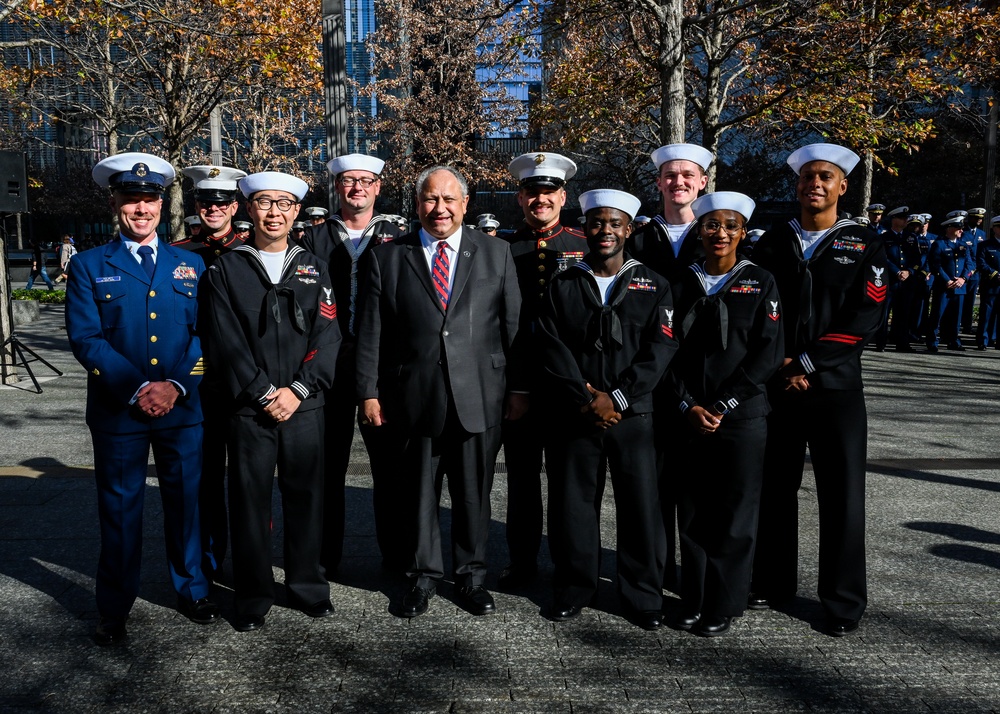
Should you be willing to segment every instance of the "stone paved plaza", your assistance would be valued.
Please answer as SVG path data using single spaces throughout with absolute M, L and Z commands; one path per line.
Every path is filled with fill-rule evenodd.
M 603 590 L 597 606 L 570 623 L 553 623 L 542 616 L 550 601 L 550 568 L 545 568 L 537 586 L 518 593 L 496 593 L 499 614 L 478 619 L 454 605 L 448 585 L 440 590 L 426 615 L 407 622 L 389 612 L 406 584 L 381 570 L 371 518 L 370 481 L 364 450 L 356 450 L 349 479 L 347 556 L 331 592 L 337 614 L 318 622 L 284 606 L 280 595 L 263 631 L 240 634 L 227 623 L 195 626 L 176 611 L 166 572 L 156 479 L 148 479 L 142 590 L 129 624 L 130 641 L 124 648 L 100 649 L 92 641 L 98 532 L 91 446 L 84 421 L 85 375 L 68 350 L 60 307 L 43 307 L 41 319 L 19 329 L 20 339 L 64 372 L 58 379 L 36 362 L 42 395 L 17 387 L 0 389 L 0 712 L 736 712 L 979 712 L 1000 710 L 1000 434 L 1000 352 L 864 354 L 870 421 L 868 482 L 869 610 L 858 633 L 838 640 L 821 634 L 822 613 L 816 598 L 816 500 L 808 472 L 800 497 L 802 513 L 800 590 L 797 600 L 784 611 L 748 612 L 725 638 L 705 639 L 668 629 L 645 633 L 623 619 L 613 588 L 615 528 L 610 488 L 605 500 Z M 501 464 L 493 494 L 490 588 L 504 562 L 505 482 Z M 222 586 L 213 595 L 232 618 L 231 591 Z M 280 580 L 280 547 L 274 555 Z

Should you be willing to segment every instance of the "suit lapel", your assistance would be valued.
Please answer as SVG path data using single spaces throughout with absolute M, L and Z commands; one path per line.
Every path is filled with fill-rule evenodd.
M 438 310 L 443 313 L 438 297 L 431 278 L 430 273 L 420 240 L 419 233 L 414 233 L 409 236 L 413 240 L 399 241 L 405 243 L 406 251 L 405 260 L 416 274 L 419 281 Z
M 148 284 L 150 280 L 145 271 L 125 245 L 124 241 L 120 239 L 109 245 L 106 255 L 108 264 L 121 271 L 139 280 Z
M 473 260 L 478 249 L 478 244 L 471 232 L 463 229 L 460 251 L 457 259 L 458 263 L 449 301 L 449 305 L 453 304 L 461 295 L 467 283 L 473 267 Z

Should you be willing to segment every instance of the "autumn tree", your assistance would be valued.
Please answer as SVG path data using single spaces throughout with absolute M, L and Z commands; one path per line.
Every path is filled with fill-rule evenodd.
M 532 6 L 517 0 L 489 0 L 449 4 L 419 0 L 378 0 L 375 5 L 380 26 L 368 37 L 376 80 L 359 91 L 377 97 L 380 112 L 368 129 L 387 162 L 384 185 L 398 187 L 403 201 L 408 200 L 409 189 L 420 170 L 431 164 L 450 164 L 462 170 L 472 185 L 482 181 L 500 182 L 506 180 L 505 168 L 511 157 L 491 153 L 483 147 L 485 137 L 525 132 L 526 108 L 508 90 L 508 84 L 521 74 L 534 39 L 530 31 Z
M 209 115 L 216 106 L 247 124 L 250 113 L 256 112 L 257 139 L 250 151 L 261 164 L 266 160 L 262 136 L 279 124 L 278 136 L 287 128 L 273 120 L 281 106 L 287 116 L 294 114 L 280 100 L 266 101 L 261 97 L 287 92 L 301 98 L 303 88 L 316 87 L 313 73 L 319 65 L 319 7 L 307 0 L 268 0 L 248 5 L 230 0 L 186 0 L 165 4 L 151 0 L 125 0 L 109 3 L 98 0 L 29 0 L 12 15 L 32 39 L 54 49 L 55 64 L 16 64 L 23 74 L 18 93 L 31 116 L 43 116 L 46 123 L 66 122 L 92 138 L 80 137 L 76 145 L 90 164 L 97 157 L 125 150 L 145 150 L 165 156 L 175 167 L 182 167 L 193 139 L 205 136 Z M 179 232 L 183 206 L 180 181 L 171 186 L 168 202 L 174 235 Z

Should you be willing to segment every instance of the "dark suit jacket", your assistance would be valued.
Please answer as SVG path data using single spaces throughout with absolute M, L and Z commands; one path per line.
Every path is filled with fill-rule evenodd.
M 409 435 L 438 437 L 444 431 L 450 397 L 461 426 L 470 433 L 479 433 L 500 424 L 508 376 L 516 381 L 517 369 L 512 360 L 512 344 L 517 332 L 520 302 L 517 276 L 508 244 L 502 240 L 465 227 L 447 314 L 440 307 L 417 231 L 374 248 L 359 313 L 357 357 L 358 398 L 379 398 L 386 420 Z
M 73 353 L 88 373 L 87 423 L 99 431 L 125 433 L 198 424 L 203 420 L 197 387 L 204 372 L 200 342 L 196 332 L 198 281 L 205 268 L 202 258 L 196 254 L 172 247 L 160 239 L 154 275 L 151 280 L 120 239 L 78 254 L 73 260 L 73 273 L 67 284 L 66 324 Z M 187 392 L 166 416 L 152 420 L 127 403 L 145 381 L 176 380 Z

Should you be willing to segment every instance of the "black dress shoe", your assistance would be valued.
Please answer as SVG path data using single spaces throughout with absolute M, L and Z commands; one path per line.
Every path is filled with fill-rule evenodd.
M 907 353 L 911 353 L 915 351 L 913 347 L 908 344 L 899 344 L 895 346 L 895 351 Z
M 259 630 L 263 628 L 265 624 L 265 615 L 247 614 L 237 617 L 233 624 L 234 628 L 240 632 L 247 632 Z
M 831 636 L 836 637 L 843 637 L 856 631 L 859 627 L 860 620 L 856 620 L 840 618 L 832 618 L 827 624 L 826 633 Z
M 177 610 L 190 620 L 198 624 L 211 624 L 220 620 L 221 616 L 220 610 L 217 605 L 207 598 L 203 598 L 193 601 L 178 597 Z
M 881 346 L 877 346 L 875 347 L 875 351 L 881 353 L 881 352 L 885 352 L 885 346 L 883 345 Z
M 949 344 L 947 347 L 948 350 L 957 351 L 965 351 L 965 347 L 960 343 L 953 344 Z
M 691 630 L 696 634 L 706 637 L 714 637 L 722 635 L 729 631 L 731 624 L 731 617 L 717 616 L 707 616 L 700 619 L 696 626 Z
M 639 611 L 634 614 L 634 622 L 640 627 L 645 630 L 651 631 L 656 630 L 661 628 L 663 624 L 663 615 L 661 611 Z
M 537 576 L 537 567 L 532 567 L 516 566 L 512 564 L 506 567 L 502 570 L 497 583 L 498 588 L 502 590 L 510 590 L 522 588 L 533 583 Z
M 124 644 L 127 639 L 127 633 L 124 620 L 113 620 L 101 617 L 94 633 L 94 639 L 97 644 L 101 646 L 116 646 Z
M 931 344 L 927 345 L 927 351 L 930 353 L 937 353 L 939 352 L 939 348 L 935 345 Z
M 771 608 L 771 601 L 766 596 L 754 593 L 749 593 L 747 608 L 751 610 L 766 610 Z
M 334 614 L 334 607 L 328 598 L 309 605 L 300 605 L 298 609 L 309 617 L 318 618 L 327 617 Z
M 493 598 L 484 586 L 467 586 L 459 589 L 458 594 L 458 600 L 460 605 L 466 609 L 472 614 L 477 615 L 486 615 L 496 613 L 496 606 Z
M 582 611 L 582 606 L 576 605 L 569 605 L 558 603 L 553 605 L 550 615 L 551 619 L 558 622 L 567 621 L 577 617 Z
M 985 351 L 987 348 L 987 346 L 982 344 L 978 345 L 977 346 L 977 351 Z
M 404 597 L 402 603 L 400 613 L 402 617 L 411 618 L 424 614 L 428 610 L 429 600 L 435 593 L 435 589 L 422 588 L 415 585 Z
M 672 626 L 676 629 L 686 631 L 690 631 L 699 621 L 701 617 L 700 613 L 682 613 L 672 622 Z

